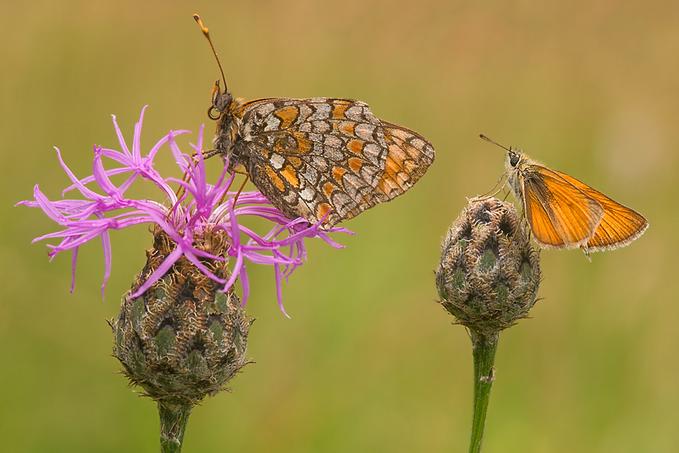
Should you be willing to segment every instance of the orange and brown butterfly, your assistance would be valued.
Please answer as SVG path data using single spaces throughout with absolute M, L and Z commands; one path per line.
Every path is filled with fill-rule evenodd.
M 365 103 L 347 99 L 325 98 L 292 99 L 286 98 L 267 98 L 247 102 L 233 97 L 227 88 L 222 68 L 217 59 L 224 84 L 223 91 L 216 82 L 211 106 L 207 114 L 218 123 L 213 153 L 223 155 L 232 170 L 242 165 L 257 189 L 289 218 L 302 217 L 312 223 L 321 221 L 327 227 L 351 218 L 379 203 L 388 201 L 405 192 L 415 184 L 433 162 L 435 154 L 432 145 L 418 133 L 377 118 Z M 194 16 L 217 57 L 207 30 L 198 15 Z
M 643 234 L 648 226 L 647 220 L 637 212 L 617 202 L 586 184 L 564 173 L 554 170 L 534 161 L 517 149 L 501 145 L 482 134 L 482 138 L 499 146 L 507 151 L 506 162 L 507 183 L 513 193 L 522 203 L 526 219 L 538 244 L 545 248 L 581 248 L 585 253 L 609 250 L 628 245 Z

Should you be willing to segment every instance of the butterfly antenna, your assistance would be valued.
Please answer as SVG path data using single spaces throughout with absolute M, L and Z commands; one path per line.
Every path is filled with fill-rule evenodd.
M 201 31 L 209 43 L 214 56 L 218 66 L 222 79 L 224 83 L 224 92 L 228 91 L 227 88 L 227 84 L 222 65 L 219 58 L 213 43 L 210 37 L 208 28 L 204 24 L 201 18 L 198 14 L 194 14 L 193 17 L 201 29 Z
M 480 138 L 489 142 L 507 151 L 512 151 L 509 147 L 503 146 L 505 145 L 500 144 L 492 139 L 483 134 L 479 134 L 479 136 Z

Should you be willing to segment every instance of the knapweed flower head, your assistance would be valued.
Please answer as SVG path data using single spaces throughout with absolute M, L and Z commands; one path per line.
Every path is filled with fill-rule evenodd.
M 210 279 L 222 286 L 222 291 L 228 291 L 239 279 L 242 289 L 242 302 L 246 302 L 249 294 L 248 263 L 269 265 L 274 267 L 279 308 L 285 313 L 282 301 L 281 282 L 306 260 L 305 239 L 319 238 L 337 249 L 342 247 L 327 235 L 333 232 L 351 233 L 343 228 L 321 229 L 321 222 L 312 225 L 302 218 L 288 219 L 259 192 L 231 190 L 235 175 L 229 173 L 225 164 L 215 183 L 209 183 L 203 153 L 203 129 L 201 125 L 190 154 L 181 151 L 175 137 L 190 133 L 185 130 L 172 130 L 155 143 L 146 154 L 142 153 L 141 135 L 145 106 L 136 124 L 130 149 L 114 115 L 113 122 L 120 147 L 119 151 L 95 145 L 92 174 L 83 178 L 77 177 L 64 161 L 59 149 L 55 148 L 59 163 L 71 182 L 58 200 L 50 200 L 35 184 L 33 201 L 20 201 L 20 205 L 39 208 L 62 229 L 33 239 L 37 241 L 56 239 L 61 242 L 48 245 L 50 259 L 69 250 L 72 254 L 72 275 L 71 292 L 74 288 L 76 263 L 80 246 L 96 238 L 102 241 L 105 262 L 102 295 L 111 272 L 112 258 L 110 232 L 142 224 L 150 225 L 154 231 L 162 231 L 172 242 L 174 248 L 143 282 L 136 286 L 130 298 L 139 297 L 157 282 L 183 257 Z M 163 176 L 155 167 L 154 160 L 164 149 L 169 149 L 178 168 L 177 176 Z M 129 188 L 144 181 L 150 182 L 159 190 L 158 199 L 138 199 L 128 195 Z M 204 246 L 203 237 L 216 235 L 227 241 L 226 253 L 217 256 Z M 233 261 L 228 278 L 218 276 L 205 265 L 206 261 Z M 270 227 L 262 235 L 243 223 L 249 218 L 263 218 Z M 113 179 L 122 179 L 121 184 L 115 185 Z M 80 198 L 66 197 L 78 193 Z M 180 187 L 176 192 L 172 185 Z
M 442 306 L 473 333 L 487 336 L 494 335 L 527 316 L 536 301 L 540 280 L 539 251 L 532 246 L 527 228 L 512 204 L 490 197 L 472 198 L 449 229 L 443 241 L 440 263 L 436 272 L 436 283 Z

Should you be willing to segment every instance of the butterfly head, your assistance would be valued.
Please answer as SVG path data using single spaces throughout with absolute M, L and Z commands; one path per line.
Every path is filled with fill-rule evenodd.
M 218 120 L 224 113 L 228 111 L 233 101 L 233 97 L 226 87 L 222 92 L 219 81 L 216 81 L 213 89 L 212 104 L 208 110 L 208 116 L 214 120 Z
M 507 154 L 507 166 L 509 169 L 513 169 L 517 168 L 519 164 L 523 159 L 523 155 L 519 149 L 513 147 L 509 147 Z

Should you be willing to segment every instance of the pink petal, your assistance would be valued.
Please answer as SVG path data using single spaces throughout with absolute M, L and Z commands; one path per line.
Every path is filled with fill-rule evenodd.
M 71 280 L 70 293 L 73 293 L 75 289 L 76 270 L 78 251 L 79 249 L 80 248 L 76 247 L 72 249 L 72 253 L 71 268 L 72 266 L 71 275 Z
M 226 292 L 232 287 L 240 272 L 243 267 L 243 255 L 239 253 L 236 257 L 236 263 L 235 263 L 230 276 L 223 288 L 222 291 Z
M 122 132 L 117 122 L 117 118 L 116 115 L 111 115 L 114 126 L 115 131 L 119 141 L 121 148 L 125 154 L 131 158 L 132 158 L 132 155 L 131 155 L 123 136 Z
M 46 215 L 56 222 L 62 224 L 66 222 L 67 220 L 54 206 L 52 202 L 41 192 L 37 183 L 34 187 L 34 198 L 37 203 Z
M 148 290 L 151 286 L 164 276 L 182 255 L 182 250 L 177 246 L 165 259 L 161 264 L 134 293 L 131 294 L 129 298 L 134 299 L 138 297 Z
M 287 318 L 292 319 L 286 311 L 282 299 L 282 278 L 278 264 L 274 264 L 275 278 L 276 286 L 277 300 L 278 306 L 280 310 Z
M 105 290 L 107 284 L 111 274 L 112 262 L 112 257 L 110 237 L 108 231 L 104 231 L 99 235 L 101 236 L 103 251 L 104 255 L 105 267 L 104 275 L 101 287 L 101 291 L 102 299 L 104 298 Z
M 239 273 L 242 291 L 241 302 L 241 306 L 245 306 L 249 298 L 250 290 L 249 279 L 246 267 L 247 266 L 243 263 L 241 270 Z
M 120 194 L 118 189 L 111 181 L 103 166 L 102 159 L 102 154 L 99 148 L 95 147 L 93 165 L 93 174 L 98 185 L 111 197 L 117 198 Z
M 139 119 L 134 128 L 133 145 L 133 150 L 132 150 L 134 162 L 140 162 L 141 158 L 141 130 L 143 123 L 144 114 L 146 109 L 147 109 L 148 105 L 146 105 L 142 108 Z
M 152 162 L 155 156 L 162 146 L 166 144 L 174 137 L 186 134 L 191 132 L 187 130 L 177 130 L 175 131 L 171 131 L 166 135 L 159 140 L 152 148 L 145 159 L 149 162 Z

